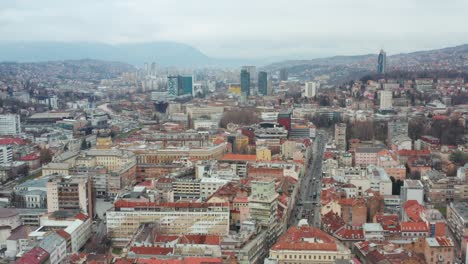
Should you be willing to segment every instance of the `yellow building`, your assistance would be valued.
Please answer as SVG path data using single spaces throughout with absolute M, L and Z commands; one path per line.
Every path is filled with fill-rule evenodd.
M 234 144 L 234 153 L 246 153 L 247 151 L 247 147 L 249 142 L 249 138 L 247 136 L 243 135 L 237 135 Z
M 235 94 L 240 95 L 241 93 L 241 86 L 237 84 L 230 84 L 229 87 L 228 92 L 232 94 Z
M 96 144 L 96 148 L 99 149 L 109 149 L 111 148 L 113 143 L 111 137 L 109 136 L 105 137 L 97 137 Z
M 271 161 L 271 150 L 265 147 L 260 147 L 262 148 L 257 148 L 256 153 L 256 157 L 257 161 Z

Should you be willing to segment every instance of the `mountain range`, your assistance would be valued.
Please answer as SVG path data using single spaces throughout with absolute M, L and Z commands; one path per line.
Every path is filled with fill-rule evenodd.
M 141 66 L 146 62 L 155 62 L 162 66 L 191 67 L 219 66 L 262 65 L 273 59 L 227 59 L 210 57 L 193 47 L 185 44 L 170 42 L 156 42 L 112 45 L 96 43 L 32 42 L 16 43 L 3 41 L 0 45 L 0 62 L 32 62 L 55 61 L 88 59 L 123 62 L 137 66 Z M 395 70 L 414 70 L 414 68 L 427 69 L 435 68 L 446 70 L 468 66 L 468 44 L 460 46 L 388 56 L 388 68 Z M 375 54 L 351 56 L 339 56 L 306 60 L 286 60 L 267 65 L 261 68 L 268 71 L 275 71 L 281 68 L 287 68 L 291 74 L 299 75 L 312 73 L 319 74 L 325 74 L 330 70 L 335 70 L 345 68 L 358 72 L 369 71 L 375 71 L 376 66 L 377 50 Z

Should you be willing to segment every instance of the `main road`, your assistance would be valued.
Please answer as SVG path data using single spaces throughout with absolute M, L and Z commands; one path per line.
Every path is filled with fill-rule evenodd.
M 309 225 L 319 227 L 320 225 L 320 195 L 322 183 L 322 163 L 325 145 L 327 138 L 323 132 L 318 132 L 312 146 L 312 154 L 307 162 L 306 169 L 304 174 L 299 183 L 300 184 L 297 202 L 294 207 L 289 222 L 289 226 L 293 226 L 298 224 L 299 220 L 306 219 Z

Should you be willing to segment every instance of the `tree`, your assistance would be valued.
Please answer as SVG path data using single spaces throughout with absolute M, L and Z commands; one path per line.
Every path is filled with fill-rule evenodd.
M 466 163 L 468 163 L 468 153 L 465 153 L 457 150 L 457 151 L 452 152 L 450 156 L 450 160 L 454 163 L 460 166 L 462 166 Z
M 88 145 L 85 139 L 82 139 L 81 145 L 80 149 L 82 150 L 86 150 L 88 147 Z
M 40 158 L 41 164 L 45 164 L 51 162 L 52 158 L 52 156 L 49 150 L 47 149 L 42 149 L 40 152 Z
M 239 109 L 241 110 L 236 110 L 228 111 L 224 112 L 224 113 L 220 121 L 220 127 L 226 128 L 227 124 L 232 123 L 240 125 L 249 125 L 254 124 L 260 122 L 260 118 L 257 115 L 254 109 Z

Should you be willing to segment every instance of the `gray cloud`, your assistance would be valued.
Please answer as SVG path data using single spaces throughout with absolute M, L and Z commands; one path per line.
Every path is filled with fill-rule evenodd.
M 337 54 L 357 54 L 374 52 L 383 47 L 390 53 L 395 53 L 463 44 L 468 42 L 468 31 L 466 27 L 466 14 L 468 10 L 468 1 L 458 0 L 441 1 L 437 0 L 396 0 L 392 1 L 376 0 L 274 0 L 196 0 L 90 0 L 70 1 L 48 0 L 19 0 L 0 2 L 0 41 L 76 41 L 113 43 L 122 43 L 156 41 L 177 41 L 195 46 L 210 56 L 225 57 L 253 57 L 306 56 L 313 57 Z

